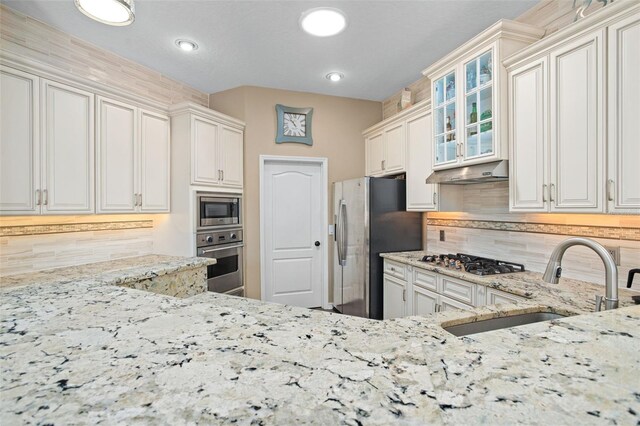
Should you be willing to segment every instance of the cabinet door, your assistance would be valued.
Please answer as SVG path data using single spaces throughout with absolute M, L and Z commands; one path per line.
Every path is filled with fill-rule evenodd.
M 50 81 L 44 81 L 42 85 L 43 107 L 43 148 L 42 153 L 43 213 L 91 213 L 95 211 L 94 202 L 94 94 Z
M 603 113 L 604 100 L 602 95 L 603 77 L 603 31 L 598 31 L 578 39 L 551 52 L 550 57 L 551 177 L 551 210 L 562 212 L 604 212 L 603 203 L 604 176 Z
M 2 67 L 0 71 L 0 210 L 3 214 L 36 214 L 40 212 L 36 191 L 40 189 L 39 162 L 40 141 L 39 136 L 39 79 L 35 76 L 8 68 Z
M 433 153 L 432 134 L 431 114 L 426 114 L 407 120 L 406 125 L 407 148 L 406 167 L 406 198 L 406 209 L 409 211 L 433 211 L 437 210 L 437 200 L 438 186 L 433 184 L 426 184 L 426 178 L 432 173 L 432 157 Z
M 243 182 L 243 131 L 223 126 L 221 128 L 219 149 L 221 175 L 221 182 L 223 186 L 231 187 L 242 188 Z
M 473 306 L 468 305 L 447 297 L 445 296 L 439 296 L 440 302 L 441 311 L 460 310 L 472 310 Z
M 137 201 L 135 195 L 137 191 L 137 128 L 137 111 L 135 107 L 119 102 L 99 97 L 97 126 L 98 208 L 98 213 L 132 212 L 136 209 Z
M 435 79 L 432 88 L 432 97 L 434 148 L 434 169 L 438 169 L 445 165 L 452 166 L 458 163 L 460 155 L 459 148 L 460 139 L 456 116 L 457 105 L 456 96 L 458 90 L 456 86 L 456 71 L 455 69 L 440 78 Z
M 510 177 L 509 181 L 510 199 L 510 210 L 518 212 L 539 212 L 548 210 L 547 199 L 548 188 L 547 175 L 547 161 L 546 108 L 547 62 L 546 58 L 542 58 L 509 72 L 509 101 Z
M 407 287 L 405 282 L 392 278 L 384 274 L 383 283 L 383 319 L 398 318 L 406 316 L 406 289 Z
M 139 148 L 140 182 L 139 189 L 141 205 L 140 210 L 144 212 L 168 212 L 170 208 L 170 154 L 169 117 L 140 109 L 139 114 Z
M 503 304 L 507 304 L 516 303 L 520 301 L 524 301 L 525 299 L 519 296 L 497 290 L 491 288 L 487 288 L 486 293 L 487 305 Z
M 400 173 L 405 171 L 405 159 L 406 147 L 405 128 L 404 121 L 400 123 L 396 124 L 384 129 L 384 139 L 385 143 L 384 148 L 384 156 L 383 173 L 386 175 L 391 174 Z
M 608 115 L 609 119 L 608 136 L 608 181 L 607 196 L 609 212 L 640 214 L 640 206 L 640 79 L 638 75 L 640 68 L 640 15 L 635 15 L 609 26 L 608 40 L 609 44 L 608 73 L 609 82 L 608 91 Z
M 412 312 L 408 313 L 411 315 L 425 315 L 437 312 L 436 311 L 436 307 L 438 302 L 438 295 L 435 293 L 417 286 L 413 286 L 412 303 Z
M 381 176 L 383 173 L 384 147 L 384 137 L 383 133 L 379 133 L 368 138 L 365 145 L 367 160 L 367 170 L 366 172 L 367 176 Z
M 192 184 L 217 185 L 221 175 L 219 166 L 218 151 L 218 125 L 211 121 L 198 117 L 193 116 L 191 124 L 192 136 Z

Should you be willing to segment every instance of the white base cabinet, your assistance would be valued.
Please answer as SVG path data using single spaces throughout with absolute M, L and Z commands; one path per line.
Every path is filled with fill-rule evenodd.
M 405 316 L 430 314 L 454 309 L 469 310 L 478 306 L 513 303 L 526 300 L 522 297 L 431 271 L 393 261 L 388 259 L 384 259 L 383 298 L 383 319 L 397 318 Z

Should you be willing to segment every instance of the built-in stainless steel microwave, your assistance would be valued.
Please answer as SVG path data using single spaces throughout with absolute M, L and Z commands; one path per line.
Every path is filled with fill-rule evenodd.
M 197 192 L 197 230 L 210 229 L 221 229 L 229 227 L 236 227 L 241 226 L 241 196 L 226 194 Z

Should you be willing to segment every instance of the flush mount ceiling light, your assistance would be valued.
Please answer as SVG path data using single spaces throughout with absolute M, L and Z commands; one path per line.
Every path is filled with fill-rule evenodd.
M 188 52 L 193 51 L 198 49 L 198 45 L 195 42 L 187 40 L 182 39 L 178 39 L 177 41 L 176 39 L 176 45 L 182 50 Z
M 341 10 L 333 8 L 315 8 L 306 11 L 301 15 L 300 24 L 303 30 L 312 35 L 322 37 L 333 36 L 343 31 L 347 24 L 347 18 Z
M 337 82 L 344 78 L 344 76 L 342 73 L 336 72 L 332 72 L 328 74 L 327 73 L 326 78 L 329 80 L 333 82 Z
M 115 26 L 125 26 L 131 24 L 135 18 L 135 9 L 133 0 L 74 0 L 76 7 L 85 15 L 92 19 L 105 24 Z

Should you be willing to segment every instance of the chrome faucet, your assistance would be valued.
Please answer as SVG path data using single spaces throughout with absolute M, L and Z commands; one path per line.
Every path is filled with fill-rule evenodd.
M 569 238 L 560 243 L 553 251 L 550 258 L 543 276 L 543 280 L 548 283 L 557 284 L 562 272 L 561 262 L 565 252 L 568 248 L 576 245 L 580 245 L 588 247 L 595 251 L 603 261 L 605 267 L 606 283 L 606 296 L 596 296 L 596 304 L 595 308 L 596 312 L 601 310 L 602 301 L 604 300 L 605 310 L 618 308 L 618 271 L 614 260 L 610 253 L 600 244 L 590 239 L 584 238 Z

